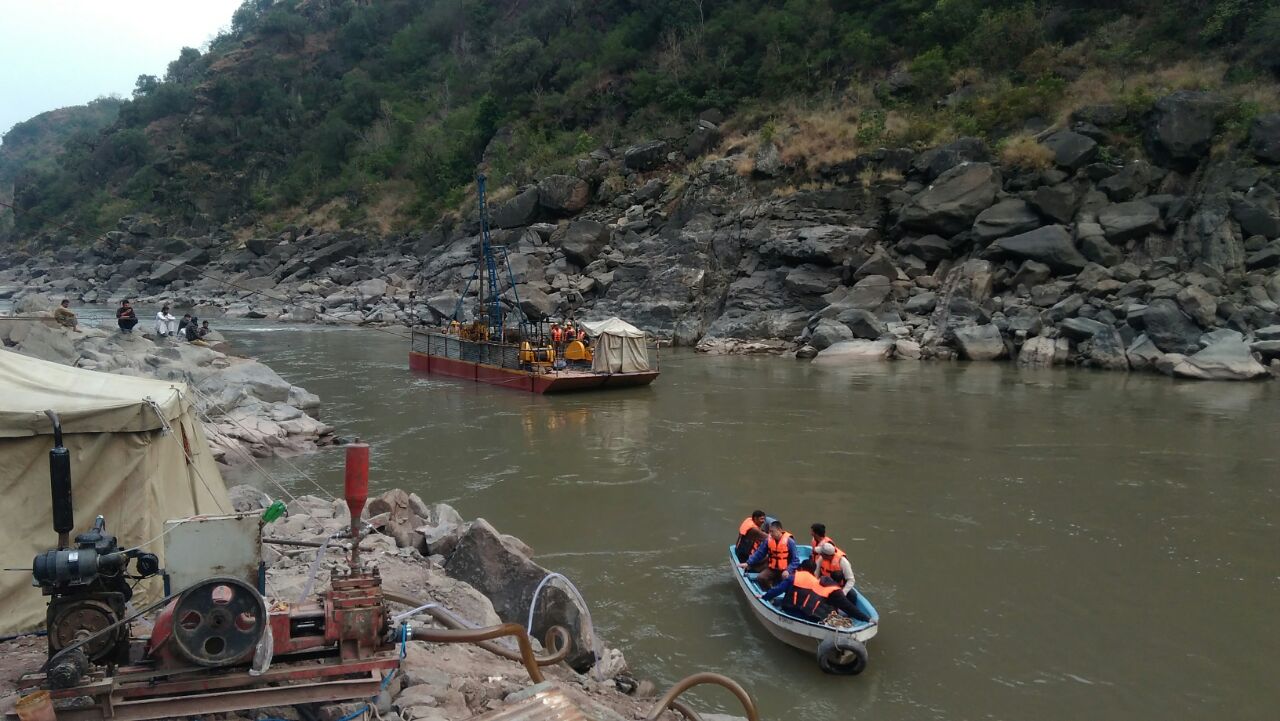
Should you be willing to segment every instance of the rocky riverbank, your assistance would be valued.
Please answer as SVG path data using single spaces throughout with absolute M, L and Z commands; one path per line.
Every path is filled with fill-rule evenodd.
M 777 128 L 764 135 L 721 137 L 723 116 L 706 112 L 696 125 L 632 147 L 600 149 L 578 160 L 577 173 L 495 193 L 495 241 L 508 247 L 516 289 L 506 297 L 532 317 L 619 315 L 674 343 L 710 352 L 787 353 L 832 364 L 868 359 L 1010 359 L 1027 366 L 1076 365 L 1116 370 L 1156 370 L 1191 379 L 1252 379 L 1280 371 L 1280 115 L 1260 115 L 1237 141 L 1226 141 L 1226 103 L 1213 93 L 1180 91 L 1145 106 L 1081 106 L 1059 125 L 1040 124 L 999 149 L 967 137 L 933 149 L 882 148 L 833 164 L 802 168 L 778 150 L 798 128 Z M 123 218 L 117 230 L 74 247 L 64 238 L 39 238 L 6 259 L 0 283 L 98 303 L 132 297 L 196 306 L 199 314 L 378 324 L 437 324 L 454 312 L 463 283 L 475 272 L 478 221 L 446 217 L 427 231 L 385 237 L 293 225 L 274 232 L 136 217 Z
M 14 317 L 0 316 L 0 341 L 6 349 L 58 363 L 98 371 L 188 383 L 195 393 L 193 400 L 205 420 L 204 429 L 215 459 L 231 467 L 246 464 L 253 458 L 306 453 L 333 442 L 333 428 L 315 418 L 321 399 L 302 388 L 294 386 L 257 360 L 234 356 L 225 340 L 216 333 L 209 335 L 207 347 L 175 339 L 154 339 L 143 322 L 130 334 L 121 333 L 112 321 L 100 327 L 82 322 L 78 330 L 67 329 L 52 320 L 53 299 L 39 294 L 27 294 L 14 305 Z
M 500 533 L 482 518 L 467 522 L 448 504 L 427 504 L 414 494 L 394 489 L 369 502 L 363 517 L 377 530 L 362 541 L 362 559 L 378 569 L 387 593 L 441 605 L 471 625 L 485 626 L 508 622 L 526 625 L 534 592 L 549 572 L 531 559 L 533 551 L 519 539 Z M 374 704 L 382 721 L 461 721 L 501 709 L 526 698 L 531 682 L 525 666 L 469 644 L 441 644 L 411 641 L 400 669 Z M 543 668 L 546 678 L 594 718 L 609 721 L 643 718 L 655 699 L 655 685 L 630 677 L 622 652 L 607 647 L 589 624 L 589 612 L 560 581 L 547 584 L 541 591 L 533 622 L 535 648 L 545 653 L 537 642 L 553 624 L 570 629 L 573 650 L 564 663 Z M 303 595 L 313 568 L 317 568 L 315 593 L 326 588 L 331 572 L 346 568 L 346 554 L 336 543 L 325 550 L 264 543 L 268 598 L 291 602 Z M 321 543 L 349 525 L 345 502 L 303 495 L 290 503 L 288 515 L 264 528 L 264 538 Z M 10 706 L 14 680 L 44 660 L 42 639 L 10 641 L 0 646 L 6 661 L 0 665 L 0 706 Z M 269 717 L 295 721 L 317 718 L 332 721 L 361 708 L 362 701 L 309 708 L 280 707 L 215 717 L 229 721 Z M 269 498 L 255 487 L 237 486 L 229 490 L 236 511 L 257 511 L 269 504 Z M 425 612 L 411 619 L 416 628 L 441 627 Z M 703 718 L 732 721 L 731 717 L 710 715 Z M 670 711 L 663 719 L 680 718 Z

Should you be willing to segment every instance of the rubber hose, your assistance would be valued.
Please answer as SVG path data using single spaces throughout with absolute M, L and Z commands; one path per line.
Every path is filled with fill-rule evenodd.
M 508 623 L 479 629 L 445 629 L 413 628 L 412 637 L 417 640 L 447 643 L 476 643 L 506 636 L 515 636 L 520 649 L 521 659 L 534 684 L 545 681 L 541 669 L 537 663 L 529 637 L 524 628 L 517 624 Z
M 708 672 L 702 672 L 687 677 L 678 682 L 661 697 L 651 708 L 645 721 L 655 721 L 667 708 L 674 708 L 689 719 L 687 713 L 688 707 L 683 708 L 675 706 L 677 697 L 689 689 L 699 685 L 710 684 L 722 686 L 732 692 L 742 704 L 747 714 L 748 721 L 760 721 L 755 703 L 746 690 L 734 680 L 720 674 Z
M 549 628 L 543 647 L 558 649 L 548 656 L 535 656 L 534 660 L 537 666 L 542 667 L 558 664 L 566 659 L 572 647 L 570 632 L 565 628 L 557 625 Z M 446 609 L 435 607 L 423 611 L 451 630 L 472 630 L 464 621 Z M 520 652 L 489 641 L 476 642 L 479 647 L 509 660 L 523 663 L 524 659 Z M 387 592 L 383 595 L 389 601 L 413 607 L 424 605 L 424 603 L 403 595 Z
M 677 700 L 670 701 L 670 708 L 682 715 L 688 721 L 702 721 L 702 718 L 691 708 L 681 701 Z

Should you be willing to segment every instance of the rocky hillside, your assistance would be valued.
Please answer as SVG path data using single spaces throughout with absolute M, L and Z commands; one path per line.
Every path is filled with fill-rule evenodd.
M 1013 359 L 1033 367 L 1071 363 L 1110 369 L 1155 369 L 1190 378 L 1255 378 L 1280 365 L 1280 114 L 1258 116 L 1238 143 L 1223 139 L 1225 98 L 1214 93 L 1176 92 L 1139 111 L 1116 105 L 1079 106 L 1062 126 L 1050 127 L 999 153 L 975 137 L 918 152 L 909 148 L 877 148 L 824 171 L 830 180 L 798 186 L 775 141 L 718 140 L 720 117 L 708 114 L 682 136 L 579 156 L 574 175 L 550 175 L 495 206 L 496 240 L 508 246 L 521 307 L 530 317 L 620 315 L 677 344 L 728 352 L 790 352 L 832 363 L 859 357 Z M 50 255 L 13 254 L 1 278 L 96 302 L 137 295 L 203 306 L 199 313 L 312 320 L 318 308 L 349 322 L 440 324 L 454 310 L 463 281 L 475 269 L 477 221 L 442 222 L 428 231 L 378 236 L 291 226 L 275 236 L 238 241 L 228 232 L 206 235 L 142 218 L 127 218 L 88 249 L 63 248 Z M 1137 128 L 1137 158 L 1116 157 L 1131 128 Z M 684 161 L 717 141 L 726 155 Z

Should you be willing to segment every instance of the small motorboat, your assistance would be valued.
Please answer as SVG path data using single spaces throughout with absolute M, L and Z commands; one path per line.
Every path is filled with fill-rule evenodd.
M 864 671 L 868 661 L 867 642 L 877 634 L 879 619 L 877 611 L 864 594 L 858 592 L 857 607 L 871 619 L 868 623 L 851 618 L 852 626 L 838 627 L 810 621 L 784 612 L 772 603 L 761 598 L 762 591 L 755 581 L 756 574 L 747 572 L 739 568 L 734 546 L 729 546 L 730 568 L 752 612 L 770 634 L 793 647 L 816 654 L 817 662 L 824 672 L 835 674 L 855 675 Z M 813 548 L 803 544 L 797 544 L 797 552 L 802 561 L 810 557 Z

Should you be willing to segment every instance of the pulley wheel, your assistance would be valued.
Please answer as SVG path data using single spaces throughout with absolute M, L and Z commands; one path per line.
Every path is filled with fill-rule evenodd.
M 48 624 L 48 635 L 51 652 L 56 652 L 105 629 L 119 620 L 109 604 L 94 599 L 58 603 Z M 122 626 L 120 631 L 102 634 L 80 648 L 89 659 L 100 661 L 114 651 L 122 633 L 128 631 Z
M 195 664 L 211 667 L 230 665 L 246 661 L 252 657 L 257 643 L 264 635 L 268 622 L 266 605 L 260 594 L 249 584 L 234 578 L 213 578 L 201 582 L 183 592 L 177 600 L 173 615 L 173 640 L 183 655 Z

